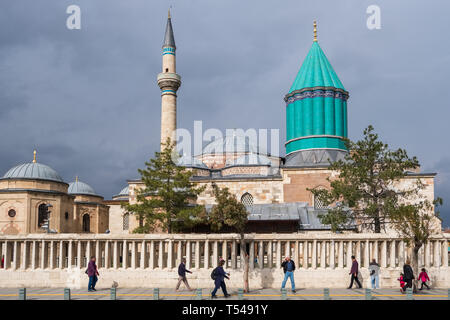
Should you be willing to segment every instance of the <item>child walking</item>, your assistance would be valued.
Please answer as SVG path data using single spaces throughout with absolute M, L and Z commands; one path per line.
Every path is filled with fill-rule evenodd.
M 404 277 L 403 273 L 400 273 L 400 278 L 396 279 L 400 282 L 401 290 L 400 288 L 400 292 L 403 294 L 405 291 L 406 282 L 404 281 Z
M 421 272 L 419 275 L 419 279 L 421 282 L 421 286 L 419 290 L 422 290 L 424 285 L 426 286 L 429 291 L 430 288 L 426 282 L 431 280 L 429 278 L 429 277 L 424 267 L 423 269 L 422 267 Z

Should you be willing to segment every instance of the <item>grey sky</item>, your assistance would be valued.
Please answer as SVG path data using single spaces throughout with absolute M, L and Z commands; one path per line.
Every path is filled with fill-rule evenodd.
M 55 168 L 68 183 L 77 175 L 107 199 L 124 187 L 127 179 L 138 177 L 137 170 L 158 148 L 160 132 L 160 93 L 155 79 L 161 68 L 161 51 L 168 6 L 172 5 L 173 24 L 177 49 L 177 70 L 183 82 L 178 95 L 178 127 L 193 129 L 193 120 L 203 120 L 203 128 L 280 128 L 282 147 L 285 136 L 285 115 L 283 97 L 289 89 L 312 43 L 312 20 L 317 19 L 319 42 L 345 87 L 350 93 L 348 114 L 350 139 L 358 139 L 366 126 L 371 123 L 383 139 L 393 147 L 404 147 L 421 161 L 423 171 L 436 172 L 436 195 L 443 197 L 445 204 L 441 211 L 446 226 L 450 225 L 450 138 L 447 132 L 448 127 L 450 92 L 447 87 L 450 61 L 450 45 L 448 41 L 450 1 L 370 0 L 289 1 L 185 0 L 160 1 L 136 0 L 121 1 L 105 0 L 27 0 L 17 1 L 7 0 L 0 7 L 0 175 L 16 164 L 32 161 L 33 148 L 38 149 L 38 161 Z M 82 12 L 82 30 L 66 29 L 66 8 L 71 4 L 80 5 Z M 366 26 L 366 9 L 371 3 L 381 6 L 382 30 L 368 30 Z

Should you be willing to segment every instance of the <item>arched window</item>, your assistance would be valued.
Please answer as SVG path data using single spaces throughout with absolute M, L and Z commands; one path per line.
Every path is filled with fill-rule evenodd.
M 40 204 L 38 208 L 38 228 L 41 228 L 47 221 L 49 217 L 46 204 Z
M 126 231 L 124 230 L 129 230 L 129 213 L 125 213 L 123 216 L 123 230 Z
M 89 213 L 88 215 L 87 213 L 83 215 L 82 223 L 83 223 L 82 227 L 82 231 L 85 232 L 90 232 L 90 218 Z
M 249 193 L 246 192 L 246 193 L 242 195 L 241 199 L 241 203 L 243 203 L 245 205 L 253 205 L 253 196 Z

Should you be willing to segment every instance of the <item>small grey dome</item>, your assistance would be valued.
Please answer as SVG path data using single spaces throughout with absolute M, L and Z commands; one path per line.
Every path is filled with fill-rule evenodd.
M 202 161 L 197 159 L 194 157 L 192 157 L 184 155 L 178 159 L 177 164 L 179 166 L 196 168 L 205 169 L 209 169 Z
M 12 168 L 6 172 L 2 179 L 34 179 L 47 180 L 59 182 L 64 182 L 60 175 L 53 169 L 46 165 L 35 162 L 27 163 L 16 166 Z
M 129 185 L 128 185 L 122 189 L 118 195 L 119 196 L 128 196 L 129 194 Z
M 234 160 L 227 161 L 227 166 L 235 165 L 240 166 L 250 165 L 253 166 L 257 165 L 266 166 L 271 166 L 272 162 L 269 158 L 265 156 L 252 153 L 253 154 L 250 154 L 244 155 Z
M 98 196 L 92 187 L 85 183 L 77 180 L 78 181 L 72 182 L 69 184 L 68 193 L 74 195 L 91 195 Z
M 210 154 L 233 153 L 248 153 L 267 154 L 266 150 L 261 148 L 257 145 L 257 141 L 251 144 L 250 137 L 242 134 L 232 134 L 224 137 L 213 141 L 204 147 L 203 154 Z

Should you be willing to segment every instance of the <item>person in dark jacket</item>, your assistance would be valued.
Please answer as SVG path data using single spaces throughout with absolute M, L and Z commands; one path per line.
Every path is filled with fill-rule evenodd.
M 285 275 L 282 284 L 282 289 L 285 288 L 286 283 L 288 278 L 290 279 L 292 292 L 294 293 L 296 292 L 295 287 L 294 275 L 295 265 L 294 261 L 291 260 L 289 256 L 285 258 L 286 259 L 282 262 L 281 266 L 283 269 Z
M 355 257 L 356 256 L 351 256 L 352 262 L 352 266 L 349 274 L 351 274 L 351 282 L 349 287 L 348 288 L 348 289 L 352 289 L 353 283 L 355 280 L 360 289 L 362 286 L 358 278 L 358 271 L 359 273 L 358 267 L 358 263 Z
M 96 260 L 95 256 L 92 256 L 88 265 L 86 272 L 89 277 L 88 290 L 89 292 L 94 291 L 96 291 L 95 286 L 98 279 L 99 274 L 98 271 L 96 264 Z
M 403 267 L 404 280 L 406 283 L 406 288 L 413 288 L 413 280 L 415 279 L 414 275 L 413 270 L 410 265 L 410 260 L 407 260 Z
M 186 272 L 192 274 L 192 272 L 186 269 L 185 263 L 185 259 L 182 259 L 182 260 L 178 268 L 178 273 L 179 277 L 178 282 L 176 286 L 176 290 L 177 292 L 182 282 L 184 282 L 185 285 L 187 289 L 191 291 L 192 290 L 189 285 L 186 276 Z
M 225 283 L 224 278 L 229 279 L 229 273 L 224 272 L 223 266 L 225 262 L 224 260 L 220 260 L 219 262 L 219 266 L 216 268 L 214 273 L 215 277 L 214 281 L 215 285 L 215 287 L 211 294 L 211 298 L 217 298 L 216 293 L 219 288 L 222 288 L 225 297 L 229 297 L 230 296 L 227 292 Z

